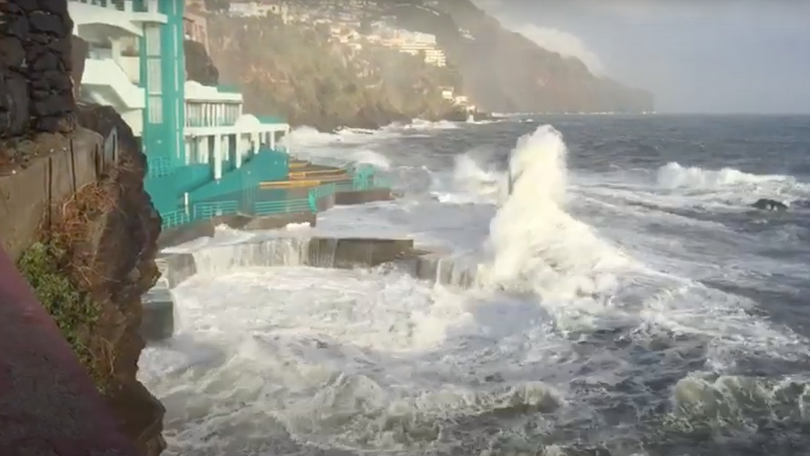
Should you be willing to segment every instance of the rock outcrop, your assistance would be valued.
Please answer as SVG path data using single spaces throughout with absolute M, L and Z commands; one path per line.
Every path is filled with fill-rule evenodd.
M 0 138 L 4 138 L 41 133 L 68 133 L 72 131 L 75 123 L 73 117 L 75 107 L 71 79 L 71 36 L 73 24 L 69 16 L 66 1 L 52 0 L 34 0 L 15 2 L 0 0 Z M 10 157 L 0 157 L 8 161 Z
M 203 44 L 192 40 L 186 39 L 184 43 L 186 74 L 186 79 L 197 82 L 206 86 L 217 86 L 219 83 L 219 72 L 213 61 L 207 52 Z
M 137 379 L 138 360 L 145 343 L 139 334 L 142 309 L 141 298 L 156 282 L 160 275 L 155 262 L 161 221 L 144 186 L 146 159 L 129 127 L 111 107 L 83 106 L 79 112 L 79 124 L 110 138 L 113 131 L 117 150 L 117 165 L 111 169 L 106 178 L 78 192 L 74 198 L 77 214 L 84 221 L 79 234 L 74 234 L 67 252 L 71 257 L 72 273 L 101 311 L 90 337 L 90 344 L 98 344 L 98 351 L 109 356 L 109 365 L 103 365 L 107 360 L 103 358 L 95 360 L 103 364 L 95 369 L 106 368 L 99 380 L 104 383 L 103 394 L 121 421 L 121 430 L 134 440 L 142 455 L 157 456 L 166 447 L 161 433 L 164 407 Z

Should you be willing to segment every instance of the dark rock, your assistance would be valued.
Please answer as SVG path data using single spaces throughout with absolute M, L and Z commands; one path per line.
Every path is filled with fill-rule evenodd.
M 32 13 L 38 10 L 40 6 L 38 0 L 15 0 L 16 5 L 20 7 L 25 13 Z M 60 0 L 54 0 L 57 2 Z
M 39 32 L 49 34 L 53 36 L 61 36 L 65 34 L 65 25 L 62 19 L 56 15 L 41 11 L 33 11 L 29 17 L 29 22 L 31 27 L 34 32 Z
M 35 59 L 31 59 L 30 63 L 33 71 L 42 71 L 62 69 L 64 68 L 61 65 L 61 60 L 59 56 L 53 53 L 47 52 L 43 52 L 39 57 Z
M 15 4 L 6 1 L 2 1 L 0 4 L 0 12 L 8 16 L 11 15 L 22 15 L 24 12 L 20 7 Z
M 70 19 L 68 12 L 68 5 L 66 1 L 46 1 L 39 2 L 40 9 L 45 12 L 50 13 L 58 17 L 65 19 Z
M 5 75 L 0 74 L 0 111 L 5 111 L 6 115 L 5 123 L 0 123 L 0 137 L 5 133 L 12 135 L 23 133 L 27 124 L 29 117 L 29 107 L 30 103 L 27 83 L 23 77 L 14 73 L 9 73 Z
M 771 199 L 763 198 L 758 200 L 754 203 L 751 206 L 761 210 L 782 211 L 787 210 L 787 205 L 781 202 Z
M 63 0 L 38 1 L 34 0 L 15 0 L 13 4 L 5 0 L 0 0 L 0 11 L 4 12 L 0 25 L 0 138 L 11 138 L 22 135 L 32 136 L 40 133 L 73 132 L 74 95 L 70 72 L 73 57 L 71 36 L 73 23 L 68 14 L 67 2 Z
M 185 40 L 184 43 L 186 74 L 187 80 L 195 81 L 203 85 L 210 86 L 217 86 L 219 83 L 219 72 L 205 49 L 204 44 L 191 40 Z
M 73 63 L 73 56 L 72 47 L 74 42 L 74 38 L 72 35 L 70 39 L 61 39 L 50 42 L 47 46 L 47 49 L 60 57 L 64 69 L 68 71 L 72 71 Z M 81 40 L 80 38 L 76 37 L 76 39 Z
M 20 40 L 14 37 L 8 36 L 6 37 L 0 37 L 0 68 L 20 69 L 22 67 L 25 60 L 26 53 Z
M 6 15 L 0 23 L 0 35 L 2 35 L 14 37 L 24 42 L 29 39 L 29 26 L 28 21 L 24 16 L 10 15 Z

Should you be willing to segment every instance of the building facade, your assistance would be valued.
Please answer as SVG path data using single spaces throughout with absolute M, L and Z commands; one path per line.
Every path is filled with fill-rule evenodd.
M 261 119 L 243 112 L 243 99 L 241 93 L 228 88 L 204 86 L 194 81 L 186 81 L 185 68 L 184 42 L 191 17 L 184 14 L 184 0 L 125 0 L 115 3 L 108 0 L 69 0 L 70 15 L 74 20 L 74 34 L 88 42 L 89 50 L 81 83 L 80 98 L 115 108 L 140 140 L 149 164 L 150 176 L 146 185 L 160 213 L 177 210 L 178 196 L 199 188 L 215 186 L 227 171 L 239 168 L 262 149 L 276 151 L 280 137 L 289 132 L 290 126 L 281 119 Z M 287 172 L 285 167 L 282 172 L 268 171 L 268 175 L 281 175 Z M 286 159 L 272 161 L 282 166 Z M 214 192 L 201 190 L 200 194 L 210 195 Z M 204 32 L 204 27 L 193 32 Z

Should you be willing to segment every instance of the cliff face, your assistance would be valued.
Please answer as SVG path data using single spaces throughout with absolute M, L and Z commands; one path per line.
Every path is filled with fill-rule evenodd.
M 238 85 L 245 94 L 245 111 L 258 115 L 282 115 L 295 125 L 308 125 L 328 131 L 340 126 L 375 128 L 396 121 L 408 121 L 417 117 L 436 120 L 455 112 L 455 108 L 441 97 L 440 86 L 457 84 L 458 75 L 450 69 L 441 69 L 426 64 L 423 58 L 369 45 L 352 50 L 346 44 L 329 42 L 329 31 L 321 28 L 281 24 L 271 18 L 244 19 L 215 15 L 208 18 L 209 42 L 213 59 L 220 71 L 221 82 Z
M 98 318 L 89 332 L 88 344 L 95 349 L 90 372 L 96 372 L 104 395 L 121 421 L 121 431 L 134 440 L 142 455 L 157 456 L 166 446 L 161 434 L 164 407 L 136 378 L 138 357 L 145 344 L 139 333 L 142 308 L 141 298 L 155 283 L 159 277 L 155 259 L 161 220 L 143 186 L 146 170 L 146 160 L 130 128 L 111 107 L 85 106 L 79 111 L 79 124 L 107 137 L 113 129 L 117 132 L 118 162 L 102 180 L 79 191 L 63 209 L 63 215 L 79 218 L 81 222 L 63 243 L 70 267 L 68 273 L 99 308 Z M 63 219 L 63 225 L 54 227 L 54 233 L 63 233 L 70 219 Z
M 118 428 L 133 441 L 142 455 L 157 456 L 166 446 L 161 436 L 164 407 L 136 380 L 137 362 L 144 343 L 138 332 L 141 319 L 141 296 L 154 285 L 159 275 L 154 259 L 157 251 L 157 238 L 160 232 L 160 219 L 143 187 L 145 160 L 129 128 L 111 107 L 85 106 L 79 112 L 79 123 L 109 139 L 105 146 L 103 169 L 94 180 L 82 186 L 65 201 L 55 201 L 43 215 L 39 241 L 24 251 L 18 262 L 19 269 L 29 283 L 118 419 Z M 87 154 L 93 151 L 81 150 L 75 154 Z
M 37 234 L 28 229 L 28 241 L 38 236 L 39 240 L 22 253 L 17 265 L 120 421 L 118 427 L 135 442 L 142 455 L 157 456 L 166 445 L 161 436 L 164 408 L 136 379 L 137 362 L 144 343 L 138 332 L 141 318 L 141 297 L 160 277 L 154 261 L 161 222 L 143 186 L 146 160 L 129 127 L 111 107 L 75 105 L 73 81 L 80 82 L 87 45 L 71 36 L 72 26 L 66 0 L 31 0 L 14 2 L 0 1 L 0 179 L 8 179 L 2 171 L 15 170 L 19 189 L 35 188 L 33 208 L 42 208 L 42 223 Z M 15 211 L 32 211 L 12 204 L 0 205 L 0 219 L 15 220 Z M 64 201 L 50 194 L 50 187 L 56 181 L 66 190 Z M 52 170 L 49 164 L 57 154 L 66 167 Z M 108 139 L 102 150 L 97 149 L 99 138 L 86 130 L 93 130 Z M 59 425 L 70 426 L 74 416 Z M 47 180 L 42 177 L 42 168 L 47 168 Z M 34 212 L 32 226 L 41 215 Z
M 393 16 L 400 27 L 436 35 L 439 44 L 463 74 L 463 90 L 482 108 L 489 111 L 514 112 L 639 112 L 654 110 L 653 96 L 649 92 L 625 87 L 613 80 L 594 76 L 580 60 L 564 57 L 542 48 L 523 36 L 503 28 L 498 21 L 478 8 L 469 0 L 442 0 L 433 8 L 422 5 L 420 1 L 402 2 L 383 11 L 381 16 Z M 462 30 L 466 30 L 472 38 L 465 37 Z

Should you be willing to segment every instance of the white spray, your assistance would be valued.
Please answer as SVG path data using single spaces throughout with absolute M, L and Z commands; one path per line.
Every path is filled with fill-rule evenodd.
M 491 222 L 489 242 L 490 263 L 485 266 L 485 282 L 500 288 L 534 291 L 547 298 L 569 299 L 604 292 L 615 286 L 614 275 L 610 271 L 628 266 L 631 261 L 615 248 L 598 238 L 591 227 L 575 219 L 565 212 L 567 179 L 566 159 L 567 149 L 559 132 L 551 126 L 541 126 L 534 133 L 522 136 L 511 154 L 509 166 L 510 194 Z

